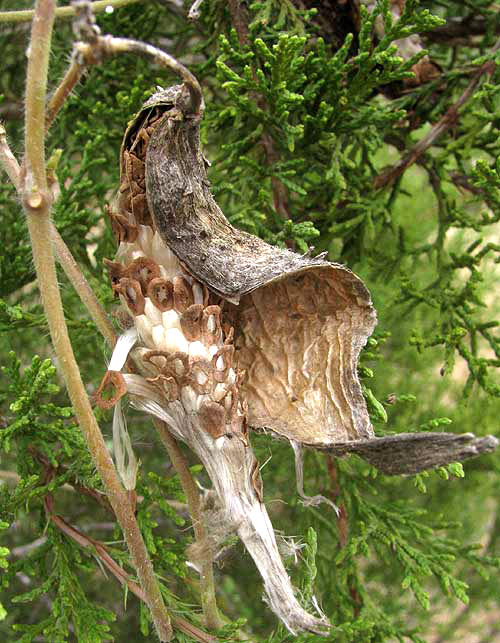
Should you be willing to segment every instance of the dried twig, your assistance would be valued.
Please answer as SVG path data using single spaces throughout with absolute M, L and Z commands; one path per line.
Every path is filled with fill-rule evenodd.
M 93 320 L 99 330 L 111 348 L 116 344 L 116 333 L 110 320 L 73 256 L 66 244 L 54 225 L 55 224 L 51 224 L 51 234 L 58 260 L 69 280 L 72 284 Z
M 460 110 L 467 101 L 473 94 L 481 79 L 484 74 L 492 74 L 495 68 L 495 62 L 489 61 L 479 67 L 479 68 L 474 74 L 466 89 L 460 97 L 446 112 L 443 116 L 432 128 L 429 133 L 425 136 L 396 164 L 392 167 L 384 171 L 375 178 L 374 183 L 375 188 L 379 189 L 390 185 L 410 167 L 424 153 L 449 129 L 457 122 Z M 492 53 L 496 52 L 500 47 L 500 38 L 493 47 Z
M 105 545 L 85 534 L 55 513 L 54 508 L 54 502 L 51 494 L 47 494 L 44 501 L 47 516 L 53 524 L 69 538 L 84 548 L 90 548 L 108 570 L 122 585 L 126 585 L 129 591 L 130 591 L 146 604 L 148 604 L 147 596 L 139 584 L 132 580 L 125 571 L 112 557 L 109 553 Z M 201 630 L 192 624 L 179 617 L 174 617 L 172 620 L 175 628 L 190 636 L 201 643 L 217 643 L 216 639 Z M 30 544 L 30 546 L 42 544 L 38 541 Z
M 96 325 L 110 346 L 113 347 L 116 341 L 116 333 L 107 315 L 67 246 L 52 222 L 51 223 L 51 234 L 58 259 L 65 273 L 83 302 Z M 0 123 L 0 165 L 4 168 L 17 191 L 21 189 L 20 178 L 20 167 L 7 142 L 5 128 Z
M 20 187 L 20 167 L 7 142 L 5 127 L 0 123 L 0 164 L 4 169 L 8 175 L 11 182 L 19 192 Z
M 109 7 L 116 9 L 140 2 L 142 0 L 98 0 L 90 4 L 94 13 L 105 11 Z M 35 14 L 34 10 L 21 10 L 15 11 L 0 12 L 0 22 L 30 22 L 33 18 Z M 57 19 L 62 18 L 72 18 L 76 13 L 74 8 L 70 6 L 60 7 L 55 9 L 55 16 Z

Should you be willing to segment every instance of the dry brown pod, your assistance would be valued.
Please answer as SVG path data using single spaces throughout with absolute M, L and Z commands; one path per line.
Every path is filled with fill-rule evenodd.
M 187 443 L 197 453 L 213 483 L 220 525 L 210 533 L 211 549 L 217 546 L 217 533 L 237 532 L 262 575 L 268 604 L 293 634 L 303 629 L 324 635 L 330 626 L 324 614 L 312 615 L 301 607 L 280 556 L 265 504 L 260 469 L 250 444 L 248 428 L 265 429 L 292 443 L 296 458 L 298 492 L 303 495 L 301 445 L 344 455 L 356 452 L 386 473 L 412 473 L 494 449 L 495 438 L 425 433 L 375 438 L 357 372 L 359 355 L 377 321 L 368 289 L 349 269 L 318 256 L 300 255 L 271 245 L 230 225 L 212 196 L 201 149 L 199 129 L 204 107 L 198 85 L 187 83 L 156 92 L 128 127 L 122 147 L 121 184 L 117 206 L 120 225 L 118 232 L 119 250 L 112 266 L 137 333 L 139 347 L 134 350 L 139 373 L 123 375 L 134 405 L 166 422 L 174 435 Z M 121 368 L 126 359 L 113 357 L 112 363 Z M 144 279 L 144 283 L 125 277 L 123 273 Z M 327 500 L 318 496 L 306 500 L 316 503 Z M 122 235 L 124 228 L 134 230 L 134 235 Z
M 147 110 L 158 108 L 165 113 L 150 137 L 146 159 L 146 193 L 153 222 L 164 241 L 193 276 L 227 301 L 224 313 L 234 327 L 236 348 L 240 367 L 247 372 L 241 390 L 249 408 L 250 427 L 272 429 L 276 434 L 304 445 L 332 451 L 336 456 L 356 452 L 387 474 L 409 474 L 475 456 L 494 449 L 498 442 L 491 436 L 477 438 L 471 434 L 432 433 L 404 434 L 376 439 L 361 390 L 357 372 L 359 354 L 376 325 L 376 317 L 369 292 L 361 280 L 347 268 L 319 257 L 302 256 L 269 244 L 230 225 L 212 196 L 200 145 L 199 128 L 202 113 L 190 114 L 187 89 L 182 84 L 159 92 L 149 99 L 129 130 L 137 126 Z

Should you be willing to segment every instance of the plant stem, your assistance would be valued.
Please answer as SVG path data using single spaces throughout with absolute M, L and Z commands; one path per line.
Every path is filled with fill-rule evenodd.
M 0 165 L 3 167 L 17 191 L 20 189 L 20 167 L 8 144 L 6 137 L 6 132 L 4 127 L 0 122 Z
M 73 58 L 61 82 L 55 91 L 51 98 L 47 109 L 46 126 L 46 131 L 48 131 L 54 120 L 68 96 L 79 81 L 84 71 L 85 67 L 79 63 Z
M 109 346 L 113 348 L 116 342 L 116 333 L 106 313 L 66 244 L 52 222 L 51 224 L 51 235 L 59 262 L 68 278 L 72 284 L 100 332 L 106 340 Z
M 18 11 L 14 11 L 0 12 L 0 22 L 28 22 L 32 20 L 34 16 L 34 10 L 20 10 Z M 94 13 L 104 11 L 109 6 L 115 8 L 119 8 L 140 2 L 142 0 L 99 0 L 91 4 Z M 75 14 L 75 9 L 69 5 L 65 7 L 56 8 L 55 15 L 56 18 L 72 18 Z
M 52 28 L 55 16 L 55 0 L 37 0 L 33 22 L 28 61 L 26 93 L 26 131 L 25 146 L 26 168 L 22 181 L 21 191 L 33 249 L 33 256 L 39 288 L 59 366 L 65 381 L 74 410 L 103 483 L 122 530 L 161 641 L 168 641 L 172 635 L 172 628 L 146 547 L 126 493 L 121 484 L 90 405 L 71 346 L 63 311 L 52 250 L 50 213 L 51 195 L 47 187 L 44 147 L 46 87 Z
M 58 259 L 65 273 L 77 292 L 99 330 L 106 340 L 110 347 L 114 347 L 116 340 L 116 333 L 105 311 L 101 305 L 69 249 L 53 223 L 51 221 L 51 235 Z M 20 167 L 7 142 L 4 128 L 0 123 L 0 164 L 4 168 L 16 190 L 20 192 Z
M 166 424 L 159 420 L 154 420 L 154 424 L 165 447 L 172 463 L 178 475 L 185 494 L 189 512 L 192 518 L 196 540 L 201 544 L 206 542 L 207 535 L 201 511 L 199 493 L 186 460 L 176 440 L 170 432 Z M 200 576 L 201 600 L 206 626 L 211 629 L 218 629 L 223 626 L 217 606 L 214 581 L 213 566 L 208 547 L 204 547 L 207 551 L 207 559 L 200 564 Z

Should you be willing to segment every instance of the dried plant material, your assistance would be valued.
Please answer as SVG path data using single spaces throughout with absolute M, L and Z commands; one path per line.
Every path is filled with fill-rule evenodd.
M 174 435 L 187 443 L 199 457 L 212 481 L 224 530 L 237 532 L 263 577 L 267 602 L 292 633 L 306 630 L 324 635 L 330 626 L 322 613 L 316 618 L 301 608 L 280 557 L 272 525 L 266 512 L 260 468 L 249 443 L 248 427 L 266 428 L 291 441 L 295 449 L 299 492 L 308 502 L 326 501 L 322 496 L 304 497 L 300 445 L 326 449 L 340 455 L 355 452 L 389 473 L 400 472 L 406 467 L 433 466 L 461 457 L 470 457 L 493 447 L 494 438 L 457 441 L 457 436 L 442 441 L 425 433 L 420 441 L 407 436 L 375 439 L 357 373 L 359 354 L 377 321 L 368 291 L 359 278 L 342 265 L 277 248 L 231 226 L 210 193 L 199 136 L 203 105 L 201 97 L 193 98 L 193 86 L 180 85 L 160 91 L 147 101 L 124 135 L 118 213 L 138 235 L 123 235 L 124 225 L 117 232 L 119 247 L 115 262 L 109 264 L 115 288 L 132 318 L 141 343 L 132 351 L 140 374 L 123 374 L 132 404 L 166 422 Z
M 135 490 L 138 465 L 127 428 L 125 417 L 122 411 L 121 400 L 118 400 L 114 408 L 113 425 L 113 452 L 118 472 L 125 488 L 129 491 Z

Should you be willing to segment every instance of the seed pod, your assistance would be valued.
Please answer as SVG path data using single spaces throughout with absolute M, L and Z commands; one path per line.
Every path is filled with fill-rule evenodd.
M 326 444 L 373 437 L 373 432 L 357 373 L 358 354 L 375 326 L 376 319 L 369 293 L 360 279 L 345 267 L 322 259 L 304 256 L 273 246 L 230 225 L 211 194 L 200 145 L 199 126 L 201 115 L 182 114 L 183 87 L 173 87 L 152 97 L 146 104 L 144 114 L 153 107 L 165 113 L 151 133 L 146 155 L 146 190 L 150 213 L 156 230 L 168 246 L 196 279 L 226 301 L 225 316 L 233 326 L 240 367 L 248 372 L 241 392 L 249 406 L 250 426 L 270 428 L 285 437 L 309 444 Z M 208 341 L 214 337 L 206 321 L 204 331 Z

